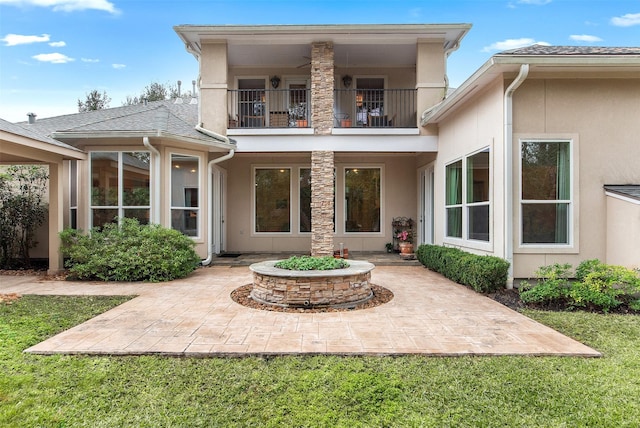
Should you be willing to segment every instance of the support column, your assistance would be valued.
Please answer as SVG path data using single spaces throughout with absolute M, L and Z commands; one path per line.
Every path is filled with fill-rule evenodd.
M 48 274 L 54 274 L 60 272 L 63 268 L 63 262 L 61 254 L 59 250 L 60 246 L 60 239 L 58 234 L 63 230 L 63 205 L 62 200 L 63 190 L 62 163 L 48 163 L 49 173 L 49 211 L 48 215 L 49 227 L 49 247 L 48 251 L 49 261 L 49 265 Z
M 311 233 L 312 237 L 311 246 L 311 256 L 332 256 L 334 247 L 333 242 L 334 220 L 334 153 L 331 151 L 313 151 L 311 158 Z
M 334 51 L 332 42 L 317 42 L 312 44 L 311 61 L 311 112 L 312 124 L 316 135 L 330 135 L 333 125 L 334 91 Z

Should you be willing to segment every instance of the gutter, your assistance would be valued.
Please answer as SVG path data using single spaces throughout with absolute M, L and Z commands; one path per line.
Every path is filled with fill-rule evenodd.
M 504 218 L 504 257 L 509 263 L 509 269 L 507 281 L 507 289 L 513 289 L 513 184 L 512 182 L 513 172 L 513 95 L 527 77 L 529 72 L 529 64 L 522 64 L 518 75 L 506 90 L 504 97 Z
M 160 178 L 160 152 L 154 147 L 150 143 L 148 136 L 143 137 L 143 142 L 144 146 L 150 150 L 154 156 L 153 159 L 153 174 L 156 185 L 154 186 L 152 218 L 150 219 L 152 223 L 156 224 L 160 224 L 160 191 L 161 187 Z
M 207 242 L 208 250 L 207 258 L 201 261 L 201 265 L 205 266 L 211 263 L 213 256 L 212 242 L 213 240 L 213 199 L 211 195 L 212 191 L 213 181 L 212 177 L 213 171 L 213 165 L 214 165 L 232 158 L 235 153 L 235 149 L 230 149 L 229 153 L 225 155 L 209 161 L 207 170 L 208 172 L 208 181 L 209 197 L 207 198 L 208 202 L 208 244 Z

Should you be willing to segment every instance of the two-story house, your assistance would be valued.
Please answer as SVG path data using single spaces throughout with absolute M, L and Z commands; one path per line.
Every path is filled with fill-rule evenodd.
M 469 251 L 510 259 L 515 277 L 529 277 L 538 266 L 555 262 L 575 262 L 589 258 L 636 267 L 640 264 L 640 146 L 640 48 L 598 48 L 534 47 L 495 55 L 448 97 L 446 62 L 471 27 L 468 23 L 429 25 L 350 25 L 176 26 L 175 31 L 199 63 L 198 98 L 150 103 L 39 120 L 23 126 L 87 152 L 87 160 L 64 163 L 70 185 L 64 200 L 64 224 L 87 229 L 121 215 L 174 227 L 193 237 L 205 262 L 220 252 L 309 252 L 328 255 L 341 244 L 353 251 L 381 251 L 393 238 L 392 218 L 412 217 L 416 222 L 414 242 L 453 245 Z

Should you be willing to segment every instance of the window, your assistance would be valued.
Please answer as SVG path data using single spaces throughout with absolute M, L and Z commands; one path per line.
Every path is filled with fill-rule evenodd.
M 149 223 L 150 209 L 150 152 L 92 152 L 90 169 L 91 179 L 91 214 L 92 226 L 97 227 L 114 220 L 119 217 L 137 218 L 141 224 Z
M 380 232 L 380 224 L 381 210 L 380 206 L 381 198 L 381 168 L 345 168 L 345 232 Z
M 561 244 L 568 245 L 570 241 L 571 183 L 571 146 L 569 141 L 521 141 L 521 243 L 526 244 Z
M 255 192 L 254 196 L 255 218 L 255 232 L 274 232 L 287 233 L 291 231 L 291 170 L 288 168 L 256 168 L 254 171 L 254 180 Z
M 69 163 L 69 193 L 70 197 L 69 206 L 70 204 L 69 213 L 69 227 L 73 229 L 77 229 L 77 212 L 78 200 L 77 196 L 78 188 L 78 180 L 77 161 L 72 159 Z
M 490 241 L 490 160 L 490 149 L 486 148 L 446 166 L 445 188 L 446 237 L 486 242 Z
M 200 226 L 200 199 L 199 192 L 200 190 L 199 157 L 185 155 L 171 154 L 171 224 L 172 228 L 178 230 L 188 236 L 195 237 L 199 236 Z

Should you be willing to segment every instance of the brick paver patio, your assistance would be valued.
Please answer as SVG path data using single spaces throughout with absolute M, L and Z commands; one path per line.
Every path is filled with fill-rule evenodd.
M 186 279 L 160 284 L 152 284 L 42 281 L 35 277 L 0 277 L 0 293 L 83 295 L 138 295 L 135 299 L 30 348 L 26 352 L 42 354 L 100 354 L 123 355 L 158 354 L 178 356 L 297 354 L 391 355 L 418 354 L 446 356 L 465 355 L 553 355 L 598 357 L 600 353 L 467 288 L 454 283 L 420 266 L 379 266 L 373 271 L 372 282 L 390 289 L 396 295 L 391 302 L 371 309 L 332 313 L 285 313 L 250 309 L 231 301 L 230 294 L 235 288 L 252 282 L 249 268 L 218 266 L 199 270 Z

